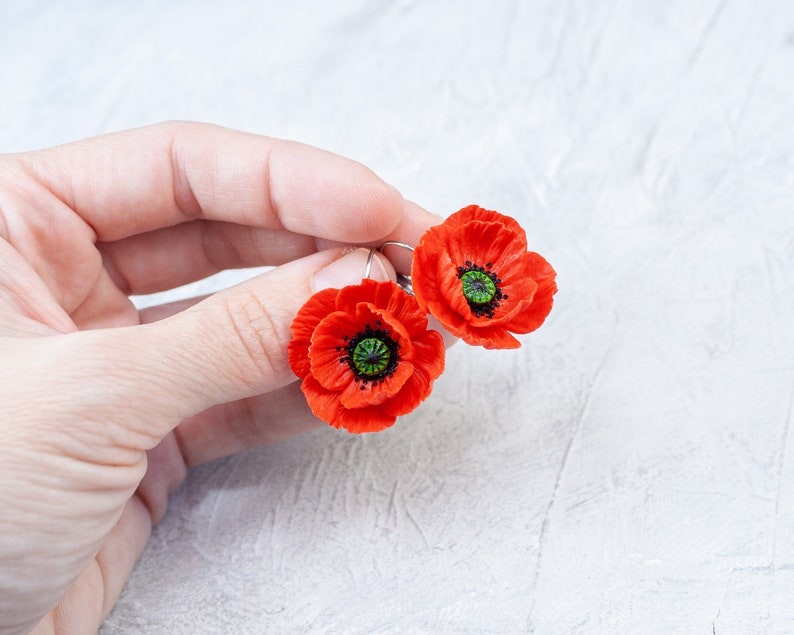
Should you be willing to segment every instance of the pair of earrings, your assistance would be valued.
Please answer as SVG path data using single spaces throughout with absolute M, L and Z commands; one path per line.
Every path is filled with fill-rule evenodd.
M 514 218 L 471 204 L 448 217 L 444 222 L 427 230 L 415 249 L 401 243 L 388 242 L 371 251 L 362 283 L 339 289 L 326 289 L 312 296 L 299 311 L 291 327 L 293 336 L 288 348 L 290 367 L 302 381 L 302 390 L 313 413 L 332 426 L 356 433 L 380 431 L 394 424 L 397 417 L 412 411 L 430 394 L 433 382 L 444 370 L 445 348 L 441 334 L 428 328 L 427 314 L 432 315 L 444 328 L 467 343 L 491 349 L 516 348 L 521 344 L 512 334 L 526 334 L 538 328 L 549 314 L 557 288 L 555 271 L 541 255 L 528 251 L 525 231 Z M 390 244 L 413 249 L 411 276 L 398 278 L 399 284 L 368 279 L 372 256 Z

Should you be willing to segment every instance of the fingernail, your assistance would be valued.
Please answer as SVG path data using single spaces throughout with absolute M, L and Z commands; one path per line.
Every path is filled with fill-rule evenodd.
M 318 271 L 312 278 L 311 285 L 315 292 L 328 288 L 339 288 L 360 283 L 365 276 L 367 259 L 369 255 L 369 250 L 361 248 L 347 254 Z M 386 280 L 393 278 L 393 274 L 385 264 L 382 255 L 376 253 L 373 258 L 369 277 L 376 280 Z

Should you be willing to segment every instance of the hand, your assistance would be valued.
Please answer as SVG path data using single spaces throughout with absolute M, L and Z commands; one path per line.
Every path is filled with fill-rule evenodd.
M 187 467 L 288 437 L 317 426 L 285 361 L 290 322 L 300 306 L 319 288 L 357 283 L 363 276 L 366 251 L 344 249 L 340 245 L 377 243 L 390 238 L 414 244 L 435 218 L 408 202 L 362 165 L 306 146 L 195 124 L 167 124 L 103 137 L 34 153 L 0 157 L 0 576 L 0 633 L 95 632 L 109 611 Z M 163 291 L 226 268 L 281 264 L 270 272 L 206 299 L 137 311 L 127 295 Z M 388 263 L 378 260 L 372 277 L 393 276 Z

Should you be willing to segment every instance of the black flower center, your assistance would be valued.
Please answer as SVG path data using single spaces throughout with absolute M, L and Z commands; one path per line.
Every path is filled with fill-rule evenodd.
M 462 292 L 472 312 L 477 317 L 483 317 L 492 318 L 496 308 L 500 306 L 500 301 L 508 299 L 508 295 L 503 294 L 500 285 L 503 281 L 491 270 L 492 264 L 489 262 L 483 267 L 466 260 L 465 266 L 459 266 L 457 276 L 461 281 Z
M 380 328 L 383 324 L 377 320 L 373 329 L 368 323 L 364 330 L 359 332 L 352 338 L 344 337 L 346 345 L 337 347 L 337 351 L 344 351 L 345 355 L 340 358 L 340 363 L 346 363 L 354 374 L 356 382 L 361 382 L 361 389 L 364 390 L 368 384 L 382 383 L 389 377 L 393 376 L 399 361 L 398 349 L 399 345 L 395 340 L 391 338 L 389 330 Z

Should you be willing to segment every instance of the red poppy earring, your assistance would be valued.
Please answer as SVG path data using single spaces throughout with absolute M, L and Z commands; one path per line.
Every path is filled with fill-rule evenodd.
M 333 426 L 356 433 L 380 431 L 394 424 L 397 417 L 415 409 L 430 393 L 433 381 L 443 372 L 445 351 L 442 335 L 428 328 L 427 313 L 433 315 L 447 330 L 468 343 L 494 349 L 521 347 L 514 334 L 526 334 L 538 328 L 549 314 L 557 288 L 555 271 L 541 255 L 527 250 L 526 234 L 518 222 L 508 216 L 472 205 L 455 212 L 441 224 L 426 231 L 416 248 L 391 240 L 370 251 L 361 284 L 338 289 L 327 289 L 312 296 L 298 313 L 292 325 L 293 338 L 288 347 L 290 367 L 302 381 L 302 390 L 313 413 Z M 375 253 L 394 245 L 413 252 L 410 276 L 398 275 L 398 282 L 378 282 L 369 278 Z
M 431 314 L 451 333 L 472 345 L 481 345 L 488 349 L 519 348 L 521 343 L 511 334 L 524 334 L 536 330 L 544 321 L 551 310 L 556 290 L 556 272 L 540 254 L 528 251 L 525 231 L 514 218 L 470 204 L 453 214 L 442 223 L 429 229 L 422 237 L 414 252 L 411 273 L 414 294 L 421 308 Z
M 301 387 L 312 413 L 332 426 L 356 433 L 380 431 L 394 424 L 397 417 L 412 411 L 430 394 L 433 381 L 443 372 L 445 352 L 442 336 L 436 331 L 428 330 L 427 316 L 414 297 L 392 281 L 376 281 L 368 278 L 375 249 L 370 252 L 362 283 L 338 289 L 326 289 L 312 296 L 299 311 L 292 324 L 293 338 L 288 347 L 289 365 L 302 382 Z

